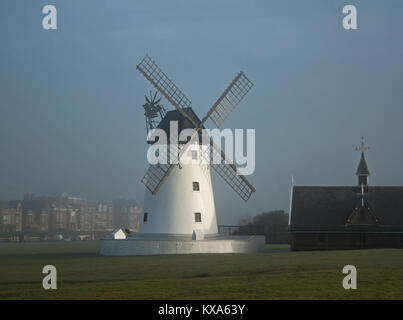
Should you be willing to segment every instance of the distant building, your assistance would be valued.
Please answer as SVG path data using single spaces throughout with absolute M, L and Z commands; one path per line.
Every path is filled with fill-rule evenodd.
M 68 213 L 66 207 L 62 206 L 53 205 L 51 209 L 50 210 L 50 217 L 51 215 L 50 224 L 50 229 L 56 231 L 56 230 L 60 230 L 67 229 L 67 217 Z
M 31 229 L 36 227 L 35 217 L 35 213 L 31 210 L 29 210 L 25 213 L 24 218 L 24 228 Z
M 93 205 L 83 205 L 79 207 L 78 218 L 78 231 L 83 232 L 92 232 L 94 231 L 95 219 L 95 215 L 96 207 Z
M 41 231 L 47 231 L 49 228 L 49 215 L 47 211 L 46 210 L 42 210 L 40 214 L 39 225 L 40 232 Z
M 357 149 L 361 151 L 361 158 L 356 174 L 358 178 L 358 186 L 323 187 L 319 186 L 293 186 L 291 196 L 289 230 L 291 234 L 291 250 L 319 250 L 342 249 L 387 248 L 403 248 L 403 187 L 368 186 L 368 178 L 370 174 L 365 158 L 364 152 L 368 149 L 363 142 Z
M 16 201 L 0 201 L 0 235 L 14 235 L 22 231 L 22 206 L 20 202 Z
M 129 229 L 134 232 L 138 231 L 138 229 L 142 207 L 136 204 L 136 202 L 132 200 L 128 200 L 118 199 L 120 200 L 108 201 L 103 201 L 98 203 L 96 207 L 95 216 L 95 231 L 112 231 L 117 228 Z
M 97 204 L 95 215 L 95 231 L 111 231 L 114 229 L 113 218 L 113 205 L 111 201 L 102 201 Z
M 96 204 L 89 203 L 85 198 L 73 197 L 65 193 L 55 196 L 36 196 L 31 193 L 26 193 L 22 201 L 18 200 L 8 200 L 0 201 L 0 238 L 4 238 L 5 241 L 20 237 L 26 239 L 36 238 L 39 239 L 51 239 L 53 236 L 61 234 L 65 237 L 77 239 L 82 235 L 85 239 L 98 237 L 117 228 L 134 232 L 138 231 L 139 220 L 142 208 L 133 200 L 125 200 L 101 201 Z
M 128 229 L 134 232 L 137 232 L 139 227 L 141 213 L 142 211 L 142 207 L 138 205 L 134 200 L 128 200 L 121 199 L 117 200 L 113 200 L 114 217 L 113 223 L 115 228 L 121 228 Z

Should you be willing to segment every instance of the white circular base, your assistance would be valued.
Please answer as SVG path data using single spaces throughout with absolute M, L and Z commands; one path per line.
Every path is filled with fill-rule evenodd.
M 212 253 L 250 253 L 263 251 L 265 246 L 265 236 L 233 236 L 223 237 L 219 236 L 200 240 L 194 240 L 182 238 L 166 238 L 162 237 L 146 238 L 108 239 L 100 239 L 100 255 L 107 256 L 124 256 L 147 255 L 189 254 Z

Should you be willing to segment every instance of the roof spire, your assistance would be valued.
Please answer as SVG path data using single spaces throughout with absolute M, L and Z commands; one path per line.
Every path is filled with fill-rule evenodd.
M 364 136 L 360 139 L 362 140 L 360 145 L 356 147 L 356 150 L 361 151 L 361 157 L 360 162 L 357 169 L 356 174 L 358 177 L 358 184 L 361 185 L 368 185 L 368 177 L 370 174 L 365 158 L 365 154 L 364 153 L 370 149 L 369 147 L 365 145 Z

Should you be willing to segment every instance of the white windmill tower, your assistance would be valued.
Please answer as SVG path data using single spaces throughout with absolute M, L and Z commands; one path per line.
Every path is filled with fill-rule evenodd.
M 218 234 L 213 192 L 210 173 L 210 166 L 226 181 L 243 200 L 247 201 L 255 190 L 254 188 L 243 175 L 238 175 L 236 167 L 226 159 L 224 152 L 216 146 L 211 138 L 208 138 L 208 143 L 204 145 L 198 144 L 188 147 L 189 150 L 182 150 L 184 157 L 190 157 L 194 164 L 162 164 L 150 165 L 142 180 L 147 189 L 145 194 L 143 216 L 140 223 L 140 234 L 187 236 L 197 233 L 207 236 L 213 236 Z M 184 129 L 195 129 L 200 132 L 205 122 L 210 118 L 218 128 L 251 88 L 253 85 L 243 72 L 239 73 L 201 121 L 191 107 L 191 102 L 175 85 L 147 54 L 136 67 L 176 109 L 166 113 L 157 127 L 166 131 L 170 141 L 170 121 L 177 121 L 179 133 Z M 218 156 L 223 160 L 216 164 L 205 164 L 206 155 L 209 158 Z M 179 145 L 179 149 L 183 148 L 184 143 Z

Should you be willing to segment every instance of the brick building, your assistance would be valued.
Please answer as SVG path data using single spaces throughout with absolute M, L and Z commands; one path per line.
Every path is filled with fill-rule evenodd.
M 291 250 L 319 250 L 342 249 L 387 248 L 403 248 L 403 187 L 377 186 L 368 186 L 369 171 L 363 152 L 368 149 L 363 144 L 357 149 L 361 151 L 361 158 L 356 174 L 358 178 L 358 183 L 356 187 L 350 186 L 328 187 L 293 186 L 291 196 L 289 230 L 291 235 Z
M 20 202 L 16 201 L 0 201 L 0 235 L 15 235 L 20 232 L 21 232 L 22 228 L 22 206 Z

